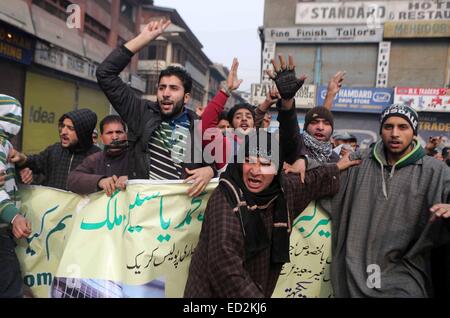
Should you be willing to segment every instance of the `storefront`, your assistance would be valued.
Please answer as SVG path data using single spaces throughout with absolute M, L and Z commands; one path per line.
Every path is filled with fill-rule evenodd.
M 15 28 L 6 24 L 7 23 L 0 22 L 0 67 L 1 71 L 0 90 L 1 93 L 10 95 L 15 97 L 21 101 L 23 101 L 24 85 L 26 66 L 31 64 L 34 48 L 34 40 L 29 36 Z
M 420 112 L 419 115 L 419 137 L 422 143 L 426 143 L 430 137 L 439 136 L 446 137 L 447 140 L 450 140 L 450 113 L 442 113 Z
M 361 149 L 367 148 L 379 138 L 380 124 L 380 117 L 383 109 L 392 104 L 394 97 L 394 90 L 391 88 L 377 88 L 369 87 L 365 88 L 347 87 L 342 87 L 334 100 L 332 108 L 334 119 L 334 133 L 343 132 L 347 132 L 356 136 Z M 318 88 L 317 105 L 323 105 L 324 100 L 326 95 L 327 87 L 323 86 Z
M 89 108 L 97 114 L 98 122 L 109 113 L 109 102 L 96 83 L 95 72 L 97 64 L 76 55 L 60 47 L 49 45 L 44 42 L 37 41 L 33 67 L 26 74 L 25 105 L 23 135 L 23 152 L 28 153 L 37 153 L 59 140 L 57 125 L 60 117 L 65 113 L 72 110 L 83 108 Z
M 18 99 L 23 104 L 24 100 L 25 80 L 27 66 L 31 65 L 35 43 L 33 38 L 20 30 L 10 25 L 0 21 L 0 77 L 0 93 L 12 96 Z M 20 149 L 22 135 L 21 133 L 13 139 L 13 146 Z
M 59 118 L 65 113 L 74 109 L 74 104 L 76 91 L 76 87 L 73 82 L 60 80 L 47 76 L 32 72 L 28 72 L 26 80 L 24 116 L 23 125 L 23 151 L 26 153 L 37 153 L 59 140 L 57 124 Z

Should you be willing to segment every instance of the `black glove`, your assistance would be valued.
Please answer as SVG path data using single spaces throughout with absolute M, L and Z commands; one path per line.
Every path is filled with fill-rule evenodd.
M 293 98 L 297 92 L 303 85 L 304 81 L 297 78 L 294 70 L 285 69 L 278 73 L 277 73 L 274 79 L 279 93 L 282 99 L 287 100 Z

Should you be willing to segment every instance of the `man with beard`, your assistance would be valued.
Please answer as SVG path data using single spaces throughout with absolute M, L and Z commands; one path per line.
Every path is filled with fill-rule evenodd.
M 380 130 L 381 140 L 364 153 L 354 153 L 363 160 L 360 166 L 351 168 L 341 174 L 341 178 L 339 192 L 330 200 L 324 200 L 322 205 L 331 214 L 333 226 L 333 257 L 331 271 L 332 284 L 336 297 L 432 297 L 432 282 L 430 270 L 430 249 L 450 241 L 450 171 L 444 163 L 426 155 L 417 138 L 419 120 L 417 112 L 410 107 L 400 104 L 393 104 L 382 112 Z
M 128 65 L 134 55 L 163 33 L 166 28 L 170 25 L 170 21 L 152 21 L 145 27 L 139 35 L 130 41 L 114 50 L 97 69 L 97 78 L 99 84 L 114 108 L 124 120 L 128 126 L 129 154 L 129 163 L 128 178 L 133 179 L 172 180 L 185 179 L 185 182 L 193 182 L 188 191 L 189 196 L 196 196 L 200 194 L 214 175 L 214 169 L 203 162 L 201 140 L 194 140 L 194 121 L 199 118 L 194 112 L 185 108 L 185 104 L 189 101 L 192 84 L 192 77 L 181 67 L 170 66 L 161 72 L 158 79 L 157 96 L 157 102 L 140 99 L 118 76 L 123 69 Z M 202 158 L 196 163 L 194 158 Z
M 43 176 L 43 180 L 38 182 L 38 184 L 68 191 L 67 180 L 69 173 L 75 169 L 87 156 L 100 151 L 98 147 L 93 145 L 92 134 L 97 122 L 97 117 L 95 113 L 88 109 L 79 109 L 67 113 L 61 116 L 58 126 L 59 128 L 60 142 L 50 146 L 40 153 L 35 155 L 26 155 L 13 149 L 8 156 L 11 163 L 15 163 L 20 168 L 29 168 L 24 171 L 28 172 L 26 181 L 24 178 L 25 173 L 21 173 L 22 179 L 25 183 L 30 183 L 34 175 L 38 174 Z
M 334 129 L 334 119 L 331 110 L 333 101 L 336 95 L 339 91 L 345 76 L 345 72 L 338 72 L 330 79 L 327 90 L 327 94 L 323 106 L 317 106 L 308 111 L 305 116 L 305 121 L 302 134 L 297 134 L 298 146 L 298 152 L 320 163 L 331 162 L 337 162 L 339 159 L 339 155 L 333 152 L 333 147 L 330 140 Z
M 280 134 L 285 145 L 286 154 L 284 168 L 286 173 L 299 173 L 302 181 L 304 178 L 306 168 L 304 160 L 294 160 L 299 155 L 304 156 L 320 164 L 328 162 L 337 162 L 340 156 L 333 151 L 333 146 L 331 142 L 331 138 L 334 127 L 334 119 L 331 110 L 334 99 L 341 87 L 344 80 L 345 72 L 339 70 L 330 80 L 328 84 L 327 91 L 323 106 L 316 106 L 307 112 L 303 129 L 303 133 L 300 133 L 295 108 L 288 111 L 281 112 L 279 116 L 280 128 Z M 275 101 L 278 109 L 290 109 L 289 105 L 295 105 L 295 95 L 283 100 L 277 90 L 269 94 L 266 99 L 266 102 L 259 105 L 256 111 L 256 120 L 259 124 Z M 295 66 L 290 55 L 287 69 L 285 59 L 279 55 L 280 65 L 272 58 L 273 70 L 266 71 L 270 78 L 274 80 L 277 73 L 285 73 L 285 77 L 292 76 L 287 72 L 293 72 Z M 302 86 L 307 77 L 303 74 L 299 79 L 299 85 Z M 278 82 L 277 87 L 281 84 Z M 281 121 L 280 117 L 284 117 Z M 286 136 L 287 140 L 282 136 Z
M 124 191 L 126 185 L 128 168 L 128 159 L 126 126 L 123 120 L 118 115 L 108 115 L 100 123 L 100 127 L 101 139 L 104 146 L 104 151 L 96 153 L 88 157 L 73 171 L 69 174 L 68 181 L 68 190 L 82 195 L 104 190 L 108 196 L 111 196 L 117 188 Z

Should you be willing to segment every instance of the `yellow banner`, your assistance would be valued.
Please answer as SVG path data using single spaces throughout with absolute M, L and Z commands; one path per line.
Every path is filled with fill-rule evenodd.
M 71 230 L 76 211 L 76 207 L 82 198 L 72 193 L 44 187 L 30 187 L 21 190 L 22 204 L 22 210 L 26 217 L 32 224 L 32 234 L 26 239 L 19 240 L 16 250 L 19 261 L 20 261 L 25 284 L 32 288 L 33 294 L 37 297 L 49 297 L 49 289 L 68 240 Z
M 290 262 L 284 265 L 272 297 L 281 298 L 329 298 L 334 296 L 331 284 L 330 275 L 331 253 L 331 221 L 329 215 L 321 209 L 314 200 L 294 221 L 293 228 L 290 239 Z
M 32 234 L 28 239 L 20 241 L 16 251 L 21 265 L 25 283 L 30 287 L 36 297 L 182 297 L 192 254 L 197 243 L 207 202 L 217 183 L 211 183 L 203 194 L 195 198 L 190 198 L 186 195 L 187 185 L 178 183 L 153 184 L 149 183 L 131 183 L 125 191 L 118 191 L 111 197 L 98 193 L 83 197 L 71 193 L 43 187 L 28 187 L 21 190 L 23 201 L 23 210 L 32 223 Z M 330 239 L 331 232 L 329 217 L 313 203 L 296 219 L 291 241 L 291 263 L 285 265 L 273 297 L 332 297 L 329 273 L 331 244 Z

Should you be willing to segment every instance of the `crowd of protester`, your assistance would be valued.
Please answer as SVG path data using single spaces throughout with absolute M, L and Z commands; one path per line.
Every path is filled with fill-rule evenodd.
M 295 107 L 295 96 L 306 80 L 306 76 L 297 77 L 293 58 L 273 60 L 273 71 L 267 72 L 274 83 L 264 101 L 256 106 L 247 103 L 237 104 L 226 112 L 225 105 L 232 92 L 238 89 L 242 81 L 238 77 L 238 60 L 234 59 L 227 79 L 208 105 L 192 111 L 186 107 L 191 98 L 192 78 L 184 68 L 169 66 L 159 74 L 156 102 L 139 98 L 118 76 L 130 62 L 133 56 L 163 33 L 171 22 L 162 20 L 150 22 L 137 37 L 114 50 L 97 69 L 98 83 L 118 115 L 109 115 L 100 121 L 98 135 L 96 114 L 88 109 L 78 109 L 65 114 L 58 119 L 59 141 L 37 154 L 25 154 L 12 148 L 10 140 L 21 128 L 21 106 L 15 98 L 0 94 L 0 167 L 3 171 L 0 194 L 0 297 L 22 297 L 23 289 L 19 264 L 14 253 L 15 240 L 30 236 L 32 224 L 21 214 L 15 175 L 25 184 L 37 184 L 74 192 L 83 195 L 103 190 L 108 196 L 126 189 L 127 181 L 133 179 L 162 180 L 180 180 L 189 184 L 187 195 L 194 197 L 202 193 L 212 178 L 219 177 L 219 183 L 208 202 L 198 244 L 192 258 L 184 297 L 271 297 L 283 265 L 289 261 L 289 239 L 294 219 L 315 199 L 331 217 L 333 253 L 331 267 L 331 280 L 335 297 L 431 297 L 450 292 L 449 276 L 444 267 L 449 265 L 450 217 L 450 149 L 443 137 L 432 137 L 423 148 L 418 139 L 419 113 L 406 105 L 394 104 L 384 110 L 380 119 L 380 139 L 367 150 L 358 149 L 356 136 L 341 130 L 337 134 L 331 106 L 344 81 L 345 73 L 340 71 L 330 79 L 324 104 L 311 109 L 306 113 L 303 131 L 299 128 Z M 375 263 L 381 270 L 381 285 L 368 285 L 368 268 Z M 279 130 L 270 131 L 272 105 L 276 107 Z

